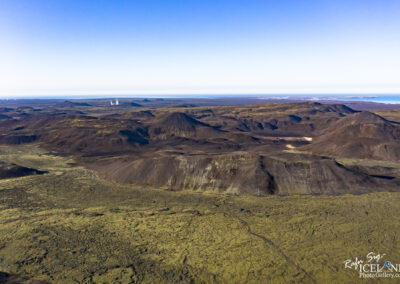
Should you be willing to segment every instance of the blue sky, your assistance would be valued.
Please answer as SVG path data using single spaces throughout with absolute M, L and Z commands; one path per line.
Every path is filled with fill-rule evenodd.
M 230 0 L 138 0 L 124 1 L 4 0 L 0 0 L 0 96 L 5 97 L 37 95 L 170 94 L 259 94 L 400 93 L 400 1 L 290 0 L 286 1 Z

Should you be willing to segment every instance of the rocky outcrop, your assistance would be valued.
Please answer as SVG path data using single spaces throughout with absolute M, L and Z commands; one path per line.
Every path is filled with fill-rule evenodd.
M 330 158 L 303 154 L 280 154 L 279 156 L 271 157 L 264 157 L 266 167 L 270 173 L 274 178 L 278 193 L 283 195 L 298 194 L 344 194 L 348 193 L 357 194 L 385 190 L 400 190 L 400 184 L 396 179 L 390 180 L 383 180 L 359 170 L 355 170 L 347 167 Z
M 226 192 L 236 194 L 266 195 L 275 194 L 283 195 L 300 194 L 337 194 L 352 193 L 357 194 L 380 190 L 400 190 L 400 185 L 396 179 L 384 180 L 366 173 L 348 168 L 329 158 L 308 155 L 292 154 L 282 154 L 270 157 L 259 155 L 243 153 L 209 156 L 174 156 L 140 159 L 129 162 L 118 161 L 98 163 L 88 166 L 97 170 L 105 177 L 121 183 L 129 183 L 137 185 L 176 190 L 192 190 Z

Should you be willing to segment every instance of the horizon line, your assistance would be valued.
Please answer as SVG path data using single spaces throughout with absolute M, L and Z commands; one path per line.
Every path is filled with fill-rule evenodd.
M 196 93 L 178 94 L 156 93 L 158 94 L 111 94 L 113 93 L 105 94 L 61 94 L 49 95 L 41 94 L 19 95 L 0 95 L 0 100 L 27 99 L 47 99 L 51 98 L 56 99 L 65 99 L 69 98 L 73 99 L 82 98 L 104 98 L 102 99 L 111 98 L 182 98 L 209 98 L 228 97 L 232 98 L 239 97 L 262 97 L 266 96 L 268 97 L 272 96 L 277 97 L 324 97 L 322 96 L 330 97 L 334 96 L 345 97 L 360 97 L 364 98 L 368 97 L 393 96 L 400 96 L 400 92 L 398 93 L 204 93 L 200 94 Z

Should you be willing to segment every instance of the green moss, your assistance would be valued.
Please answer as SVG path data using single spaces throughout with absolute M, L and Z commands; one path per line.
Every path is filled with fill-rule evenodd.
M 363 257 L 370 251 L 386 253 L 392 262 L 400 263 L 399 237 L 400 225 L 400 193 L 375 193 L 366 195 L 261 197 L 223 195 L 210 192 L 198 193 L 189 191 L 177 192 L 120 185 L 99 179 L 92 171 L 79 167 L 72 168 L 67 164 L 70 160 L 27 148 L 14 148 L 0 149 L 0 158 L 17 161 L 26 166 L 40 163 L 40 168 L 48 170 L 49 174 L 0 181 L 0 270 L 54 283 L 129 283 L 133 281 L 144 283 L 205 283 L 307 283 L 311 281 L 304 271 L 319 283 L 365 283 L 354 270 L 344 269 L 343 261 L 350 258 Z

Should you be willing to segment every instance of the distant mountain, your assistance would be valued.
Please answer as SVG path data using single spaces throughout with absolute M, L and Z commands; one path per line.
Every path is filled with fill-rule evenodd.
M 322 134 L 315 138 L 312 144 L 303 147 L 302 149 L 310 151 L 317 154 L 325 154 L 339 157 L 358 158 L 366 158 L 386 160 L 400 160 L 400 124 L 389 121 L 371 112 L 363 111 L 346 117 L 338 121 L 326 129 Z
M 66 101 L 58 103 L 54 106 L 59 107 L 84 107 L 91 106 L 90 104 L 83 102 L 75 102 L 69 101 Z
M 142 105 L 134 102 L 132 102 L 131 101 L 130 106 L 137 107 L 142 107 Z
M 189 115 L 185 113 L 177 112 L 172 112 L 174 113 L 167 114 L 153 121 L 150 127 L 150 135 L 160 138 L 166 139 L 165 138 L 177 136 L 178 137 L 187 137 L 204 136 L 213 137 L 219 132 L 207 124 L 200 121 Z

